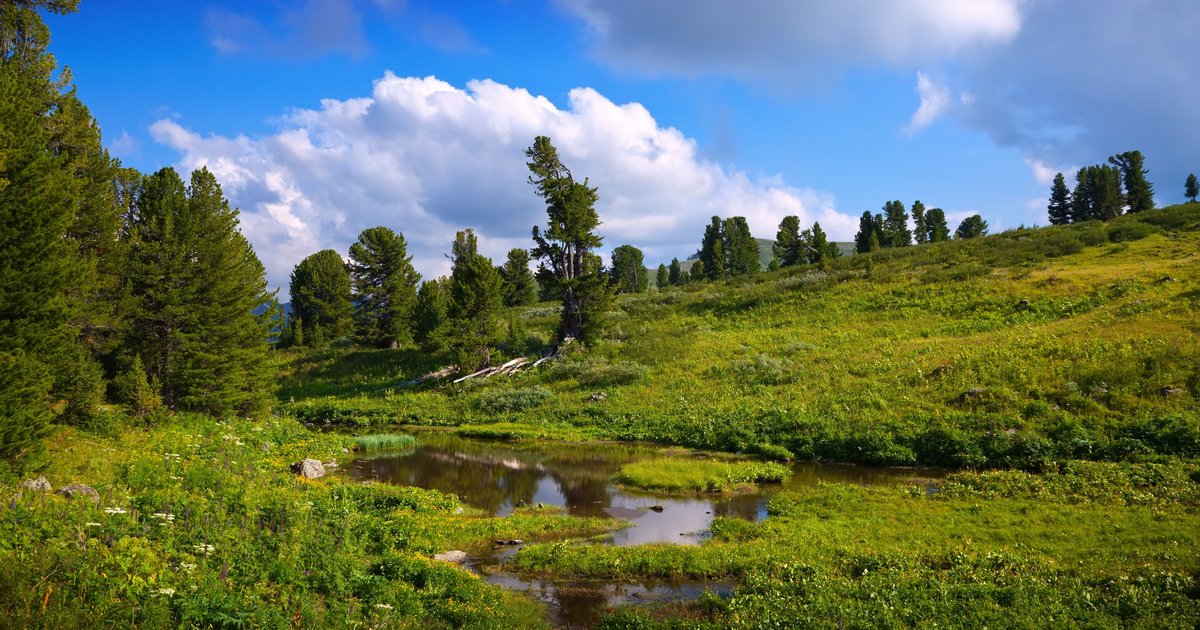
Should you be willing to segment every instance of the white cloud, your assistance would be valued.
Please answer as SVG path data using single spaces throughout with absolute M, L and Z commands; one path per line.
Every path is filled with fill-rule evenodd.
M 908 124 L 905 128 L 905 132 L 911 135 L 930 125 L 933 121 L 947 112 L 951 103 L 950 91 L 945 84 L 936 82 L 922 72 L 918 72 L 915 90 L 920 98 L 920 103 L 918 108 L 913 114 Z
M 523 151 L 538 134 L 550 136 L 567 166 L 599 188 L 599 210 L 606 249 L 628 243 L 642 248 L 651 264 L 694 252 L 709 216 L 746 215 L 755 236 L 772 237 L 782 216 L 796 213 L 806 225 L 817 219 L 834 239 L 849 240 L 857 226 L 857 219 L 838 213 L 831 195 L 787 185 L 780 178 L 758 179 L 699 158 L 695 141 L 673 128 L 661 128 L 645 107 L 636 103 L 616 104 L 589 87 L 571 90 L 566 108 L 558 108 L 546 98 L 490 80 L 472 81 L 463 89 L 434 78 L 398 77 L 389 72 L 375 83 L 370 97 L 323 101 L 320 108 L 294 110 L 281 119 L 277 133 L 259 138 L 203 136 L 170 119 L 158 120 L 150 130 L 155 140 L 181 152 L 180 167 L 186 171 L 205 165 L 217 175 L 232 203 L 241 208 L 243 229 L 267 267 L 271 284 L 285 288 L 291 268 L 303 257 L 325 247 L 344 252 L 363 229 L 383 224 L 405 234 L 418 269 L 428 277 L 447 272 L 445 254 L 456 230 L 471 226 L 480 236 L 482 251 L 498 262 L 511 247 L 530 247 L 529 229 L 545 222 L 544 206 L 528 183 Z
M 1020 0 L 837 0 L 759 0 L 745 4 L 720 0 L 557 0 L 564 9 L 584 21 L 593 37 L 596 53 L 606 62 L 643 72 L 695 74 L 714 72 L 771 79 L 789 84 L 799 78 L 835 72 L 848 65 L 881 63 L 907 67 L 1010 40 L 1021 29 Z

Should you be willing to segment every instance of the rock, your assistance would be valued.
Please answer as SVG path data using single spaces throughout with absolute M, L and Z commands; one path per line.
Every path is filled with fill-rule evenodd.
M 1021 299 L 1017 304 L 1017 308 L 1020 310 L 1028 309 L 1031 305 L 1027 299 Z
M 494 540 L 494 544 L 497 546 L 514 546 L 523 544 L 523 540 L 519 539 L 506 540 L 504 539 Z
M 24 480 L 20 485 L 22 490 L 31 490 L 37 492 L 52 492 L 53 490 L 51 485 L 43 475 L 35 479 Z
M 516 508 L 522 508 L 526 507 L 526 504 L 524 500 L 518 500 L 515 505 Z
M 464 551 L 458 550 L 451 550 L 442 553 L 436 554 L 433 559 L 453 563 L 461 563 L 465 561 L 468 555 Z
M 330 461 L 323 464 L 324 468 L 329 469 L 338 469 L 338 464 L 335 459 Z
M 94 503 L 100 503 L 100 498 L 99 494 L 94 488 L 81 484 L 70 484 L 59 489 L 57 493 L 69 499 L 73 499 L 76 497 L 85 497 Z
M 647 508 L 653 511 L 659 513 L 663 512 L 665 508 L 661 505 L 654 505 Z
M 605 400 L 607 398 L 607 394 L 604 392 L 596 392 L 589 395 L 589 400 L 597 402 Z
M 1184 390 L 1182 388 L 1169 386 L 1165 386 L 1160 389 L 1160 394 L 1165 397 L 1174 396 L 1182 394 Z
M 345 454 L 349 454 L 351 451 L 347 448 L 342 448 L 341 451 Z
M 302 461 L 292 464 L 291 469 L 294 473 L 306 478 L 313 479 L 324 477 L 325 473 L 323 464 L 318 459 L 306 459 Z

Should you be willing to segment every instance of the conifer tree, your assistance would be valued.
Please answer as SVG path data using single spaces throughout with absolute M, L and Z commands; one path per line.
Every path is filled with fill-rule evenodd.
M 660 263 L 657 269 L 656 276 L 656 287 L 661 288 L 668 286 L 670 283 L 668 265 Z
M 988 224 L 980 215 L 976 214 L 963 220 L 956 230 L 955 237 L 958 239 L 968 239 L 986 235 L 988 230 Z
M 139 301 L 125 353 L 143 358 L 151 381 L 157 383 L 164 403 L 173 408 L 193 409 L 219 415 L 232 413 L 259 414 L 269 407 L 267 395 L 272 381 L 268 342 L 278 309 L 273 295 L 266 290 L 265 269 L 238 228 L 237 211 L 230 208 L 214 176 L 206 168 L 193 172 L 187 188 L 172 168 L 164 168 L 148 178 L 139 195 L 136 212 L 131 222 L 132 242 L 128 276 L 130 292 Z
M 923 244 L 928 242 L 928 231 L 925 218 L 926 209 L 923 203 L 919 199 L 912 204 L 910 213 L 914 221 L 913 238 L 917 244 Z
M 908 213 L 903 203 L 898 200 L 885 203 L 884 210 L 883 228 L 884 236 L 881 241 L 890 247 L 905 247 L 912 245 L 912 234 L 908 227 Z
M 353 312 L 350 279 L 345 263 L 335 250 L 327 249 L 308 256 L 295 267 L 290 278 L 290 290 L 293 318 L 305 344 L 311 347 L 322 347 L 334 340 L 348 336 L 353 328 Z
M 1049 222 L 1053 225 L 1060 225 L 1070 223 L 1072 218 L 1072 209 L 1070 192 L 1065 183 L 1065 179 L 1062 173 L 1057 173 L 1053 181 L 1048 207 Z
M 872 251 L 871 242 L 871 237 L 875 230 L 874 220 L 870 211 L 865 211 L 860 218 L 858 231 L 855 236 L 855 248 L 857 253 L 866 253 Z
M 722 221 L 719 216 L 713 216 L 705 229 L 699 254 L 699 261 L 703 263 L 703 267 L 707 279 L 717 280 L 725 277 L 727 266 L 727 254 L 724 242 L 725 238 Z
M 499 271 L 502 281 L 502 301 L 505 306 L 520 306 L 532 304 L 537 301 L 537 282 L 529 267 L 531 259 L 528 250 L 515 248 L 508 252 L 505 264 L 500 267 Z
M 386 227 L 374 227 L 363 231 L 349 250 L 350 262 L 348 266 L 353 298 L 356 305 L 354 317 L 358 336 L 365 343 L 381 347 L 395 347 L 410 344 L 412 340 L 412 312 L 416 299 L 416 288 L 421 276 L 412 265 L 404 236 Z
M 668 280 L 670 285 L 680 285 L 685 283 L 686 279 L 681 267 L 680 262 L 677 257 L 672 259 L 668 269 L 669 276 Z
M 933 208 L 926 213 L 926 224 L 928 232 L 928 242 L 932 243 L 948 240 L 950 232 L 944 211 L 940 208 Z
M 1185 196 L 1190 202 L 1195 203 L 1197 202 L 1197 198 L 1200 197 L 1200 185 L 1195 174 L 1189 174 L 1185 182 Z
M 706 271 L 703 260 L 697 260 L 692 266 L 690 270 L 691 282 L 699 282 L 710 279 Z
M 446 285 L 446 279 L 423 281 L 418 291 L 414 312 L 415 328 L 414 334 L 416 342 L 424 349 L 436 352 L 445 348 L 449 324 Z
M 800 246 L 800 232 L 798 215 L 787 215 L 780 222 L 773 247 L 773 252 L 781 267 L 792 266 L 800 263 L 804 254 Z
M 828 241 L 827 235 L 820 226 L 818 221 L 814 223 L 811 229 L 805 231 L 808 235 L 807 239 L 806 256 L 806 261 L 811 264 L 821 264 L 839 256 L 840 252 L 836 244 Z
M 448 309 L 452 347 L 456 352 L 459 368 L 465 373 L 490 365 L 492 345 L 497 341 L 497 318 L 501 303 L 501 278 L 490 259 L 478 253 L 477 239 L 472 229 L 457 232 L 451 253 L 452 270 L 450 279 Z
M 588 185 L 588 180 L 577 182 L 567 167 L 562 163 L 548 136 L 537 136 L 532 147 L 526 148 L 527 165 L 532 173 L 528 180 L 546 203 L 548 225 L 544 233 L 535 225 L 532 234 L 536 246 L 531 253 L 533 257 L 540 260 L 538 279 L 549 293 L 560 296 L 563 308 L 560 338 L 578 338 L 586 342 L 598 335 L 603 323 L 600 317 L 611 300 L 611 293 L 601 273 L 601 265 L 590 260 L 593 250 L 602 245 L 602 238 L 595 232 L 601 222 L 595 208 L 598 197 L 596 189 Z
M 1154 209 L 1153 188 L 1145 176 L 1149 173 L 1144 167 L 1144 158 L 1140 151 L 1134 150 L 1109 157 L 1109 163 L 1120 169 L 1121 179 L 1123 184 L 1125 201 L 1128 205 L 1128 212 L 1135 213 Z
M 725 255 L 727 263 L 727 276 L 741 276 L 761 271 L 760 257 L 758 243 L 752 236 L 745 217 L 735 216 L 727 219 L 723 222 L 722 229 Z
M 1081 169 L 1077 174 L 1076 187 L 1072 194 L 1072 220 L 1076 222 L 1090 219 L 1109 220 L 1121 215 L 1125 202 L 1125 198 L 1121 188 L 1121 173 L 1118 168 L 1106 165 L 1092 165 Z
M 644 293 L 648 287 L 648 278 L 644 263 L 644 256 L 641 250 L 630 245 L 622 245 L 613 249 L 611 257 L 610 283 L 618 293 Z

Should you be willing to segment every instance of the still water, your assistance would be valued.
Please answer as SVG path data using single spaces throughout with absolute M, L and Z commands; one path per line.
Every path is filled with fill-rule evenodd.
M 653 543 L 692 545 L 703 541 L 715 516 L 730 516 L 752 520 L 766 519 L 766 503 L 779 491 L 813 486 L 820 482 L 867 484 L 901 483 L 916 477 L 942 476 L 938 471 L 907 469 L 872 468 L 842 465 L 793 464 L 793 475 L 787 482 L 763 486 L 757 493 L 723 497 L 670 497 L 630 492 L 612 484 L 611 479 L 620 466 L 632 461 L 663 455 L 663 448 L 629 444 L 480 441 L 440 432 L 420 432 L 415 450 L 354 460 L 344 470 L 354 478 L 433 489 L 459 496 L 465 503 L 503 517 L 517 506 L 561 506 L 575 516 L 611 516 L 628 520 L 632 526 L 612 533 L 606 543 L 620 546 Z M 530 594 L 547 604 L 553 622 L 570 627 L 587 627 L 598 621 L 607 607 L 629 603 L 663 602 L 696 599 L 706 590 L 725 595 L 733 588 L 731 584 L 690 581 L 629 584 L 600 581 L 559 581 L 525 580 L 497 569 L 516 548 L 507 547 L 474 553 L 465 564 L 493 583 Z

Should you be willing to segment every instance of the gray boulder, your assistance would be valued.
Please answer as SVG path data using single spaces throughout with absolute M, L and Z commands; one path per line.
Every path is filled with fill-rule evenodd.
M 82 497 L 86 498 L 94 503 L 100 503 L 100 498 L 99 494 L 95 489 L 85 485 L 76 483 L 70 484 L 59 489 L 56 494 L 62 495 L 69 499 L 74 499 L 77 497 Z
M 43 475 L 35 479 L 24 480 L 20 485 L 21 490 L 30 490 L 36 492 L 52 492 L 53 490 L 51 485 Z
M 291 465 L 292 471 L 300 476 L 311 479 L 322 478 L 325 474 L 325 470 L 323 465 L 319 460 L 309 458 Z
M 465 561 L 467 557 L 466 553 L 460 550 L 452 550 L 434 555 L 434 559 L 452 563 L 461 563 Z

